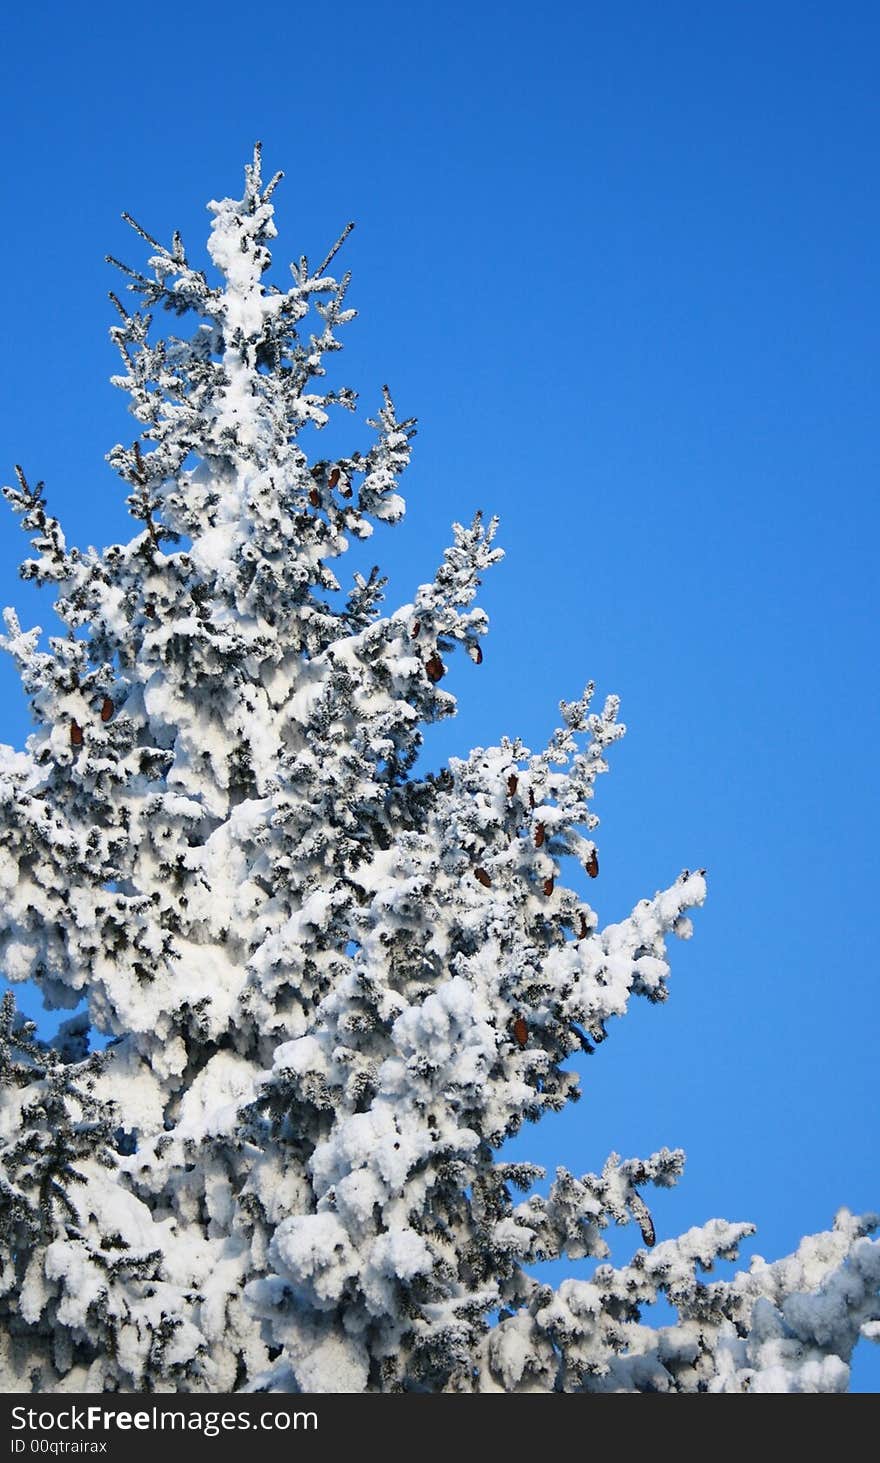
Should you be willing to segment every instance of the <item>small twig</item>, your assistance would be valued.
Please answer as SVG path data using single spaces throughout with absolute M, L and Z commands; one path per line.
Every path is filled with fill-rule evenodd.
M 136 467 L 136 481 L 144 487 L 146 484 L 147 480 L 142 456 L 139 441 L 135 441 L 133 445 L 133 451 Z
M 355 226 L 354 221 L 349 221 L 346 225 L 341 234 L 317 270 L 314 277 L 320 277 L 329 265 Z
M 121 217 L 137 233 L 147 242 L 160 250 L 163 254 L 168 255 L 168 250 L 151 235 L 127 212 L 123 211 Z
M 105 261 L 111 264 L 127 275 L 132 279 L 137 281 L 141 286 L 153 283 L 144 276 L 123 263 L 110 253 L 105 256 Z
M 284 176 L 283 170 L 278 170 L 273 176 L 264 190 L 263 195 L 264 200 L 268 200 L 272 195 L 278 185 Z

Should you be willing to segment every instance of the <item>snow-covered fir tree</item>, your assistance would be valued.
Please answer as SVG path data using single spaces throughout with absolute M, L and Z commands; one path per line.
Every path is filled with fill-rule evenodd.
M 722 1280 L 706 1278 L 718 1257 L 732 1258 L 750 1226 L 717 1220 L 657 1243 L 645 1191 L 680 1177 L 682 1152 L 608 1160 L 600 1174 L 560 1171 L 542 1196 L 537 1167 L 504 1160 L 505 1139 L 579 1095 L 569 1058 L 598 1044 L 632 997 L 666 999 L 666 937 L 691 935 L 688 911 L 705 899 L 704 873 L 687 873 L 609 928 L 563 876 L 578 863 L 591 879 L 599 873 L 592 790 L 622 729 L 614 697 L 594 709 L 591 689 L 561 707 L 561 727 L 542 751 L 508 739 L 426 774 L 418 765 L 423 727 L 455 712 L 446 675 L 458 650 L 479 661 L 487 616 L 474 605 L 481 574 L 498 559 L 494 521 L 457 525 L 437 573 L 397 610 L 384 614 L 382 577 L 355 575 L 346 599 L 333 566 L 351 542 L 404 515 L 399 486 L 414 430 L 385 391 L 361 451 L 310 461 L 303 446 L 354 393 L 324 388 L 325 364 L 349 319 L 348 277 L 299 259 L 289 288 L 267 284 L 276 178 L 263 182 L 258 148 L 241 199 L 212 203 L 211 276 L 191 263 L 177 234 L 166 248 L 129 219 L 150 254 L 144 272 L 123 268 L 133 308 L 116 299 L 115 339 L 138 436 L 109 453 L 140 529 L 128 543 L 77 551 L 23 472 L 5 494 L 35 546 L 23 577 L 52 587 L 63 632 L 44 643 L 7 611 L 4 646 L 16 660 L 36 725 L 24 752 L 0 752 L 0 965 L 10 981 L 36 981 L 50 1006 L 79 1010 L 48 1043 L 4 1001 L 0 1023 L 0 1216 L 3 1391 L 843 1391 L 857 1337 L 880 1334 L 878 1219 L 839 1212 L 832 1230 L 804 1241 L 793 1256 Z M 551 1288 L 528 1273 L 535 1261 L 564 1256 L 597 1260 L 593 1275 Z M 633 1221 L 633 1258 L 612 1266 L 602 1232 Z M 676 1309 L 674 1324 L 649 1326 L 641 1312 L 661 1295 Z M 149 313 L 160 307 L 187 327 L 159 339 Z

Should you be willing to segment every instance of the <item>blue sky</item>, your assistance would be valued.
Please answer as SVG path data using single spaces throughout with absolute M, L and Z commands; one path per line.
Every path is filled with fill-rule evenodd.
M 43 477 L 73 541 L 104 543 L 130 534 L 119 487 L 102 457 L 131 427 L 122 394 L 112 391 L 108 251 L 140 263 L 140 243 L 118 219 L 124 207 L 162 238 L 179 226 L 193 256 L 204 246 L 206 199 L 237 192 L 254 138 L 287 177 L 278 194 L 277 270 L 303 251 L 318 259 L 349 217 L 358 224 L 344 251 L 359 311 L 342 361 L 368 415 L 387 379 L 402 411 L 420 416 L 405 525 L 373 540 L 398 603 L 434 570 L 454 518 L 498 511 L 506 557 L 484 586 L 493 628 L 479 669 L 459 658 L 446 683 L 461 696 L 461 716 L 429 736 L 434 760 L 517 733 L 537 748 L 554 728 L 557 704 L 594 678 L 601 693 L 620 692 L 629 731 L 597 796 L 602 874 L 591 894 L 605 923 L 672 880 L 683 866 L 709 868 L 710 897 L 690 946 L 674 945 L 670 1004 L 635 1012 L 584 1070 L 584 1102 L 518 1141 L 522 1154 L 584 1172 L 614 1148 L 627 1155 L 680 1144 L 690 1157 L 683 1184 L 655 1206 L 661 1235 L 719 1215 L 759 1224 L 753 1251 L 772 1259 L 830 1222 L 837 1206 L 880 1207 L 876 1105 L 878 1028 L 873 927 L 878 893 L 877 464 L 879 12 L 874 4 L 467 4 L 339 3 L 325 10 L 268 2 L 252 9 L 198 0 L 172 15 L 108 5 L 16 7 L 5 19 L 0 138 L 6 182 L 1 250 L 0 465 Z M 27 623 L 48 621 L 48 609 L 14 577 L 22 546 L 9 518 L 0 527 L 2 601 L 18 603 Z M 2 665 L 0 738 L 20 745 L 27 722 L 13 675 Z M 880 1390 L 880 1351 L 861 1347 L 854 1384 Z

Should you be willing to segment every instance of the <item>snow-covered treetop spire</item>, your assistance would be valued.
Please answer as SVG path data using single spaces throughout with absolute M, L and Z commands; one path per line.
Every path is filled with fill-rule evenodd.
M 293 648 L 315 653 L 347 629 L 343 616 L 329 610 L 320 593 L 340 587 L 326 563 L 347 549 L 347 535 L 365 538 L 372 532 L 371 518 L 395 523 L 404 513 L 397 478 L 408 462 L 413 421 L 398 422 L 388 389 L 375 425 L 379 437 L 372 450 L 309 463 L 298 439 L 305 426 L 324 427 L 334 406 L 354 410 L 356 394 L 347 387 L 321 389 L 327 356 L 341 349 L 336 332 L 356 314 L 344 305 L 350 276 L 337 280 L 326 271 L 353 225 L 349 225 L 315 271 L 304 256 L 291 266 L 293 284 L 284 291 L 263 281 L 272 260 L 267 243 L 275 236 L 271 198 L 281 174 L 263 186 L 259 145 L 247 169 L 244 198 L 214 202 L 209 253 L 223 280 L 218 288 L 190 264 L 178 233 L 166 248 L 126 215 L 152 249 L 149 275 L 117 263 L 143 305 L 197 318 L 196 331 L 186 340 L 175 337 L 150 344 L 150 315 L 128 313 L 114 295 L 123 322 L 112 331 L 126 369 L 114 381 L 132 394 L 132 412 L 142 425 L 140 443 L 115 447 L 109 459 L 132 488 L 131 510 L 149 524 L 157 515 L 168 529 L 192 539 L 191 562 L 196 573 L 212 577 L 221 561 L 229 606 L 278 627 L 288 626 Z M 302 324 L 313 310 L 319 319 L 310 331 Z

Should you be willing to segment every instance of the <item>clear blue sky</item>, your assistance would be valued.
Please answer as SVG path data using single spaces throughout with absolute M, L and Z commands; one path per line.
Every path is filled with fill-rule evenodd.
M 470 4 L 337 3 L 328 8 L 195 2 L 169 11 L 55 3 L 10 9 L 5 21 L 0 136 L 5 178 L 0 274 L 5 348 L 0 359 L 0 462 L 5 482 L 16 459 L 43 478 L 73 540 L 103 543 L 130 533 L 120 491 L 102 455 L 133 429 L 121 394 L 111 390 L 107 250 L 139 263 L 139 243 L 118 219 L 125 207 L 162 238 L 179 226 L 194 256 L 207 230 L 206 199 L 237 192 L 253 139 L 288 177 L 278 194 L 278 268 L 303 251 L 317 259 L 349 217 L 359 224 L 345 250 L 360 318 L 348 331 L 345 374 L 370 409 L 387 379 L 402 410 L 421 418 L 404 525 L 373 540 L 400 603 L 437 563 L 452 518 L 497 510 L 507 557 L 484 587 L 493 626 L 480 669 L 459 658 L 447 684 L 461 696 L 461 717 L 431 735 L 436 758 L 517 733 L 538 747 L 554 727 L 558 698 L 577 695 L 588 677 L 621 695 L 629 731 L 597 796 L 602 874 L 592 894 L 606 923 L 689 867 L 708 867 L 711 896 L 689 947 L 675 944 L 671 1002 L 630 1016 L 585 1069 L 585 1100 L 570 1113 L 529 1131 L 518 1151 L 583 1172 L 612 1149 L 640 1155 L 666 1142 L 689 1150 L 684 1183 L 655 1206 L 661 1235 L 717 1215 L 759 1223 L 755 1250 L 771 1259 L 830 1221 L 837 1206 L 880 1207 L 877 1096 L 878 687 L 876 642 L 878 409 L 878 6 L 866 3 Z M 29 624 L 49 614 L 13 576 L 22 546 L 9 518 L 0 528 L 2 601 L 16 600 Z M 1 738 L 20 745 L 27 727 L 15 680 L 3 664 Z M 880 1350 L 861 1347 L 855 1385 L 880 1390 Z

